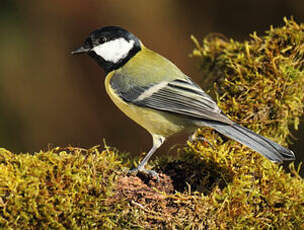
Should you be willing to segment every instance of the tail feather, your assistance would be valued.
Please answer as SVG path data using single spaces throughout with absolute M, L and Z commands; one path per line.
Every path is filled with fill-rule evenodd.
M 245 145 L 261 154 L 270 160 L 276 162 L 281 162 L 284 160 L 294 160 L 295 156 L 293 152 L 289 149 L 285 148 L 271 140 L 255 133 L 248 129 L 235 123 L 231 125 L 217 122 L 211 122 L 207 121 L 209 122 L 204 122 L 204 125 L 213 128 L 220 133 L 224 135 Z

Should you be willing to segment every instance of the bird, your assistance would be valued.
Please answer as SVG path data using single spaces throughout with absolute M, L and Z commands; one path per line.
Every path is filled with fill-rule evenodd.
M 150 158 L 163 143 L 166 139 L 174 134 L 182 132 L 194 132 L 197 128 L 204 127 L 212 128 L 223 135 L 228 137 L 246 146 L 259 153 L 271 161 L 280 163 L 285 160 L 294 160 L 295 156 L 293 152 L 277 143 L 246 128 L 229 119 L 221 110 L 213 99 L 197 84 L 174 64 L 169 60 L 148 48 L 134 34 L 119 26 L 105 26 L 90 33 L 81 47 L 73 51 L 72 54 L 87 54 L 94 59 L 97 63 L 105 72 L 105 89 L 110 98 L 113 102 L 123 113 L 145 129 L 151 134 L 153 141 L 153 146 L 136 168 L 128 171 L 135 174 L 140 173 L 157 176 L 156 171 L 144 169 L 146 164 Z

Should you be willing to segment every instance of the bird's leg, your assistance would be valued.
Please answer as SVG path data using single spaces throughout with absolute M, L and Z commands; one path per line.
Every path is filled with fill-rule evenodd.
M 146 156 L 144 158 L 140 163 L 137 168 L 130 170 L 129 170 L 128 174 L 136 174 L 139 172 L 143 173 L 144 174 L 150 175 L 152 177 L 156 177 L 158 180 L 158 175 L 155 171 L 151 170 L 148 170 L 144 168 L 144 167 L 150 158 L 155 152 L 163 143 L 165 140 L 166 139 L 162 136 L 156 135 L 152 135 L 153 139 L 153 146 Z
M 203 141 L 207 143 L 213 148 L 214 148 L 214 147 L 208 139 L 202 136 L 197 135 L 197 132 L 194 132 L 193 134 L 189 136 L 188 141 L 192 142 L 197 141 Z

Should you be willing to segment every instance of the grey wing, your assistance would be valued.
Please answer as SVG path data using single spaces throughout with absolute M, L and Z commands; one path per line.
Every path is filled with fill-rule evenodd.
M 119 87 L 119 80 L 117 77 L 116 80 L 110 83 L 112 87 L 119 94 L 121 98 L 127 102 L 143 107 L 164 111 L 193 118 L 207 120 L 222 122 L 228 124 L 232 124 L 232 121 L 222 114 L 221 111 L 213 99 L 207 94 L 197 85 L 188 78 L 184 79 L 178 79 L 171 81 L 165 81 L 147 86 L 138 86 L 125 88 Z

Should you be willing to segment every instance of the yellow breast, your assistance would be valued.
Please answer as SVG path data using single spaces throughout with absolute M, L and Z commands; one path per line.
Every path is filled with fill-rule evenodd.
M 181 119 L 180 117 L 166 112 L 158 111 L 151 109 L 137 106 L 130 103 L 127 103 L 120 98 L 115 92 L 113 88 L 111 88 L 110 81 L 113 76 L 113 73 L 109 73 L 105 80 L 105 86 L 107 94 L 109 95 L 111 99 L 118 108 L 130 118 L 144 128 L 151 134 L 155 134 L 163 136 L 168 137 L 174 134 L 182 131 L 186 129 L 192 129 L 193 125 L 185 119 Z

